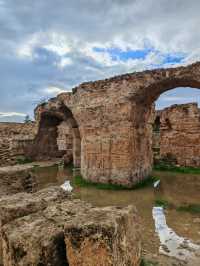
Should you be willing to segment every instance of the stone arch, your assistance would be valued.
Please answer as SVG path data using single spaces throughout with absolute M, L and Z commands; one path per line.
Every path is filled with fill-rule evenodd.
M 70 108 L 63 104 L 58 105 L 60 106 L 40 106 L 36 109 L 35 114 L 37 118 L 38 128 L 38 132 L 35 139 L 34 144 L 31 148 L 29 152 L 29 156 L 33 159 L 42 160 L 46 159 L 59 158 L 63 157 L 66 164 L 67 164 L 73 161 L 73 165 L 79 168 L 81 163 L 81 138 L 78 124 Z M 65 138 L 71 138 L 68 140 Z
M 37 114 L 47 111 L 54 114 L 59 113 L 65 120 L 71 110 L 80 124 L 71 126 L 74 130 L 74 136 L 77 136 L 77 146 L 82 147 L 81 153 L 81 173 L 83 178 L 93 182 L 121 184 L 127 186 L 131 186 L 148 177 L 151 172 L 153 160 L 152 151 L 152 128 L 154 112 L 153 102 L 164 92 L 177 87 L 185 87 L 200 88 L 200 62 L 184 67 L 150 70 L 136 73 L 132 73 L 114 77 L 108 79 L 84 83 L 73 89 L 71 93 L 63 93 L 52 99 L 42 106 L 37 107 Z M 80 133 L 76 134 L 76 128 L 81 129 L 81 138 L 79 137 Z M 76 154 L 80 154 L 80 147 Z
M 158 82 L 155 81 L 154 83 L 148 86 L 143 88 L 140 92 L 140 97 L 138 97 L 137 101 L 140 103 L 144 104 L 146 106 L 151 105 L 158 99 L 161 94 L 167 91 L 172 90 L 176 88 L 181 87 L 196 88 L 200 89 L 200 81 L 197 79 L 196 81 L 193 77 L 193 79 L 187 79 L 183 77 L 181 78 L 168 78 Z
M 150 84 L 140 90 L 138 99 L 134 99 L 134 104 L 136 104 L 137 113 L 139 120 L 138 120 L 140 131 L 140 135 L 136 128 L 136 134 L 138 137 L 138 142 L 141 141 L 145 144 L 147 148 L 145 154 L 141 154 L 140 150 L 143 149 L 138 148 L 136 152 L 141 159 L 141 163 L 149 165 L 149 171 L 146 171 L 150 174 L 153 162 L 153 150 L 149 147 L 152 147 L 152 133 L 151 131 L 153 127 L 149 126 L 149 125 L 153 124 L 155 118 L 152 114 L 152 108 L 154 108 L 154 104 L 161 94 L 167 91 L 172 90 L 179 87 L 188 87 L 188 89 L 193 88 L 200 89 L 200 82 L 199 75 L 195 76 L 195 75 L 189 78 L 187 77 L 188 73 L 185 71 L 184 75 L 182 74 L 177 78 L 173 77 L 164 78 L 159 81 L 156 80 Z M 170 122 L 166 119 L 165 123 L 168 130 L 170 130 L 171 126 Z

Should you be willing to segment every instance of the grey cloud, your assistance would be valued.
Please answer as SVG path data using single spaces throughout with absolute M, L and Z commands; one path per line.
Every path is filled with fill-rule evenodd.
M 174 52 L 182 51 L 192 56 L 191 61 L 195 59 L 198 52 L 200 40 L 200 19 L 199 15 L 200 5 L 200 0 L 162 0 L 158 1 L 152 0 L 74 0 L 44 0 L 40 1 L 24 0 L 0 0 L 0 71 L 1 75 L 0 94 L 0 111 L 32 113 L 34 103 L 44 96 L 43 89 L 49 86 L 59 86 L 67 90 L 81 82 L 98 79 L 130 71 L 146 68 L 145 62 L 138 62 L 138 66 L 130 66 L 125 64 L 111 65 L 106 65 L 85 54 L 81 49 L 88 43 L 98 43 L 103 45 L 107 42 L 111 45 L 121 40 L 128 45 L 141 48 L 146 42 L 162 52 Z M 44 38 L 48 32 L 55 32 L 60 35 L 64 34 L 69 40 L 72 50 L 61 56 L 36 42 L 33 50 L 33 59 L 17 56 L 16 49 L 34 34 L 40 33 Z M 72 63 L 61 69 L 57 66 L 63 57 L 71 59 Z

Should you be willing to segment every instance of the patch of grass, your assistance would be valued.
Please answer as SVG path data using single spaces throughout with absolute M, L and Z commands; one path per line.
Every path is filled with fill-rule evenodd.
M 155 206 L 159 207 L 168 208 L 173 208 L 177 210 L 177 211 L 184 212 L 188 212 L 194 214 L 200 214 L 200 204 L 187 204 L 179 206 L 175 205 L 174 204 L 170 202 L 165 199 L 160 198 L 156 198 L 154 202 Z
M 154 166 L 154 170 L 161 171 L 165 171 L 174 172 L 190 174 L 200 174 L 200 168 L 188 167 L 181 167 L 169 164 L 164 163 L 160 163 L 155 165 Z
M 158 262 L 147 260 L 143 258 L 142 259 L 140 265 L 141 266 L 158 266 L 159 265 Z
M 149 186 L 150 186 L 158 179 L 155 177 L 150 177 L 143 180 L 137 184 L 131 187 L 126 187 L 121 185 L 115 184 L 110 184 L 112 183 L 107 184 L 99 183 L 95 183 L 88 181 L 84 179 L 83 179 L 81 175 L 78 175 L 74 177 L 73 183 L 75 186 L 82 187 L 94 187 L 98 189 L 109 190 L 132 190 L 142 188 Z
M 190 213 L 196 214 L 200 214 L 200 204 L 187 204 L 189 205 L 185 205 L 177 207 L 177 211 L 189 212 Z
M 23 156 L 18 156 L 16 159 L 16 163 L 19 164 L 25 164 L 33 162 L 30 158 Z
M 159 198 L 155 199 L 155 203 L 154 201 L 155 206 L 160 207 L 166 208 L 171 207 L 173 207 L 173 204 L 164 199 Z

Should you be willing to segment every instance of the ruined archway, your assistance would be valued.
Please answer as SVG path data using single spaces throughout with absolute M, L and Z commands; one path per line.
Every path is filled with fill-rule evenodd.
M 54 112 L 58 111 L 65 117 L 66 110 L 61 107 L 66 107 L 71 110 L 76 121 L 78 121 L 78 127 L 81 134 L 81 173 L 84 178 L 94 182 L 109 183 L 115 183 L 127 186 L 131 186 L 148 177 L 152 170 L 152 127 L 154 111 L 153 104 L 160 94 L 168 90 L 178 87 L 183 87 L 200 88 L 200 62 L 184 67 L 150 70 L 141 72 L 122 75 L 103 80 L 81 84 L 70 92 L 60 94 L 55 98 L 50 100 L 42 107 L 43 111 L 50 111 Z M 78 137 L 76 142 L 80 143 L 80 138 Z M 76 154 L 80 154 L 79 148 Z
M 158 137 L 156 141 L 156 135 L 161 134 L 158 132 L 161 122 L 163 127 L 162 134 L 165 132 L 165 137 L 163 135 L 160 139 L 162 142 L 166 136 L 168 139 L 163 142 L 158 148 L 156 142 L 154 148 L 154 154 L 156 159 L 156 152 L 158 151 L 166 161 L 170 162 L 184 166 L 199 166 L 199 153 L 194 150 L 199 148 L 192 142 L 191 137 L 186 138 L 187 130 L 191 132 L 191 128 L 187 129 L 187 125 L 182 127 L 182 133 L 174 132 L 174 135 L 178 135 L 179 141 L 183 143 L 179 147 L 175 145 L 175 136 L 173 136 L 171 121 L 169 117 L 170 108 L 168 111 L 168 115 L 162 115 L 158 114 L 156 121 L 151 119 L 155 119 L 151 112 L 155 102 L 159 97 L 162 94 L 167 91 L 172 90 L 178 87 L 187 87 L 189 91 L 189 89 L 200 89 L 200 83 L 198 80 L 198 75 L 195 81 L 195 74 L 192 79 L 188 79 L 184 77 L 178 79 L 174 78 L 168 78 L 161 82 L 156 82 L 142 89 L 141 92 L 140 98 L 138 98 L 137 107 L 138 114 L 141 120 L 140 126 L 141 125 L 140 129 L 143 133 L 140 132 L 145 139 L 147 147 L 150 147 L 152 144 L 152 135 L 154 135 L 154 140 L 158 143 Z M 194 112 L 196 117 L 193 119 L 199 121 L 200 116 L 197 104 L 191 104 L 188 106 L 183 104 L 179 109 L 183 108 L 186 113 L 190 108 Z M 153 161 L 153 150 L 148 148 L 148 153 L 142 158 L 151 165 Z M 200 133 L 194 132 L 196 133 L 189 132 L 190 136 L 192 133 L 194 138 L 198 139 Z M 154 131 L 155 132 L 151 133 L 151 129 L 153 128 L 148 126 L 154 121 Z M 191 158 L 187 158 L 187 156 L 181 156 L 181 153 L 186 153 Z M 186 148 L 187 145 L 184 146 L 184 142 L 187 142 L 191 146 Z M 180 132 L 180 127 L 177 123 L 177 128 Z M 176 108 L 176 106 L 172 106 L 172 110 Z M 186 76 L 189 73 L 185 73 Z
M 29 155 L 32 159 L 37 160 L 46 160 L 56 158 L 63 158 L 65 163 L 66 164 L 73 163 L 74 166 L 79 168 L 81 163 L 81 139 L 80 134 L 79 127 L 71 111 L 68 107 L 62 104 L 57 107 L 48 108 L 47 106 L 43 105 L 37 107 L 35 112 L 38 125 L 38 132 L 35 139 L 34 144 L 31 148 Z
M 200 167 L 200 109 L 198 105 L 200 97 L 200 90 L 198 89 L 180 87 L 169 91 L 160 96 L 156 103 L 158 109 L 155 112 L 155 119 L 153 127 L 153 144 L 152 148 L 154 157 L 154 164 L 159 165 L 177 165 L 185 167 Z

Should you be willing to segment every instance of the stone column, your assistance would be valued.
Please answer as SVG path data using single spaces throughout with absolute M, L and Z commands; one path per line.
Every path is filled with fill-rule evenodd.
M 73 163 L 75 168 L 80 168 L 81 166 L 81 142 L 80 133 L 78 128 L 74 128 L 72 129 L 73 135 Z

